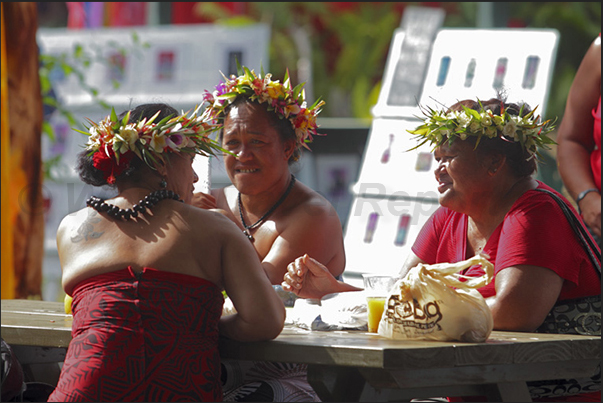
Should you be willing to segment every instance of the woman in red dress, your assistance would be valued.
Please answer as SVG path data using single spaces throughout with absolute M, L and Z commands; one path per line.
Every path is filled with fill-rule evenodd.
M 212 153 L 218 146 L 204 135 L 204 124 L 194 116 L 178 115 L 175 109 L 163 104 L 145 104 L 118 117 L 114 114 L 90 128 L 86 150 L 79 155 L 77 171 L 84 182 L 94 186 L 108 185 L 117 189 L 117 195 L 107 200 L 94 196 L 88 199 L 86 207 L 63 218 L 57 233 L 58 252 L 63 272 L 62 281 L 65 292 L 72 297 L 73 335 L 58 384 L 48 401 L 218 401 L 222 399 L 218 335 L 240 340 L 261 340 L 275 338 L 283 328 L 285 314 L 284 306 L 265 275 L 254 248 L 233 223 L 221 214 L 193 207 L 190 203 L 197 177 L 192 168 L 193 155 Z M 236 307 L 236 313 L 222 317 L 224 289 Z

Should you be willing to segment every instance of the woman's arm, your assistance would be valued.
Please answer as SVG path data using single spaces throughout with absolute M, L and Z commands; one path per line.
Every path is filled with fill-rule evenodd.
M 300 297 L 305 298 L 321 298 L 325 295 L 331 293 L 351 291 L 358 291 L 362 289 L 338 280 L 330 273 L 327 268 L 318 261 L 306 255 L 298 258 L 287 266 L 287 272 L 284 277 L 282 284 L 283 289 L 293 292 Z M 425 262 L 418 257 L 411 251 L 400 271 L 401 276 L 404 277 L 412 267 Z
M 498 272 L 495 283 L 496 295 L 485 299 L 492 312 L 495 330 L 520 331 L 533 332 L 541 325 L 559 297 L 564 280 L 552 270 L 537 266 L 520 265 L 513 267 L 508 267 Z
M 241 231 L 224 219 L 225 234 L 221 255 L 223 266 L 223 281 L 224 287 L 236 310 L 235 314 L 220 318 L 220 332 L 226 337 L 242 341 L 255 341 L 275 338 L 283 329 L 285 317 L 285 310 L 283 302 L 273 289 L 261 265 L 254 248 Z
M 564 115 L 558 131 L 557 142 L 558 142 L 557 153 L 558 168 L 565 186 L 575 201 L 580 193 L 587 189 L 596 188 L 590 164 L 590 155 L 594 146 L 593 133 L 594 119 L 592 115 L 592 110 L 597 107 L 600 98 L 601 78 L 601 40 L 600 35 L 590 46 L 579 67 L 569 92 Z M 587 194 L 580 203 L 580 208 L 586 224 L 599 236 L 601 235 L 601 195 L 597 192 L 592 192 Z

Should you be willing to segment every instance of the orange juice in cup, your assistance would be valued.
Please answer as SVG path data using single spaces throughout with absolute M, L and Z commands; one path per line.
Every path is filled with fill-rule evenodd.
M 386 300 L 392 287 L 398 279 L 398 277 L 386 275 L 363 274 L 363 279 L 367 302 L 368 331 L 372 333 L 377 333 L 379 324 L 383 313 Z
M 386 297 L 367 297 L 367 305 L 368 327 L 368 331 L 375 334 L 378 330 L 379 323 L 381 319 L 384 309 Z

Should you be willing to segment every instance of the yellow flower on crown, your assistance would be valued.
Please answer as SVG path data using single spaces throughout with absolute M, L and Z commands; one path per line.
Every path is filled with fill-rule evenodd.
M 283 86 L 278 82 L 270 82 L 266 87 L 267 94 L 266 94 L 268 98 L 275 99 L 283 98 L 285 97 L 285 93 L 283 89 Z
M 492 117 L 495 124 L 499 130 L 504 125 L 504 121 L 505 121 L 503 117 L 498 115 L 495 115 Z

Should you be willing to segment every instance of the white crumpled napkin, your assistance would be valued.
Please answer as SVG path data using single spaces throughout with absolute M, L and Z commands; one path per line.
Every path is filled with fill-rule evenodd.
M 366 297 L 364 291 L 352 291 L 349 292 L 329 294 L 324 296 L 321 300 L 296 298 L 293 308 L 287 309 L 287 324 L 299 327 L 308 330 L 330 331 L 337 330 L 354 330 L 367 331 L 367 310 Z
M 226 297 L 223 306 L 222 316 L 227 316 L 233 314 L 237 312 L 232 301 L 229 297 Z

